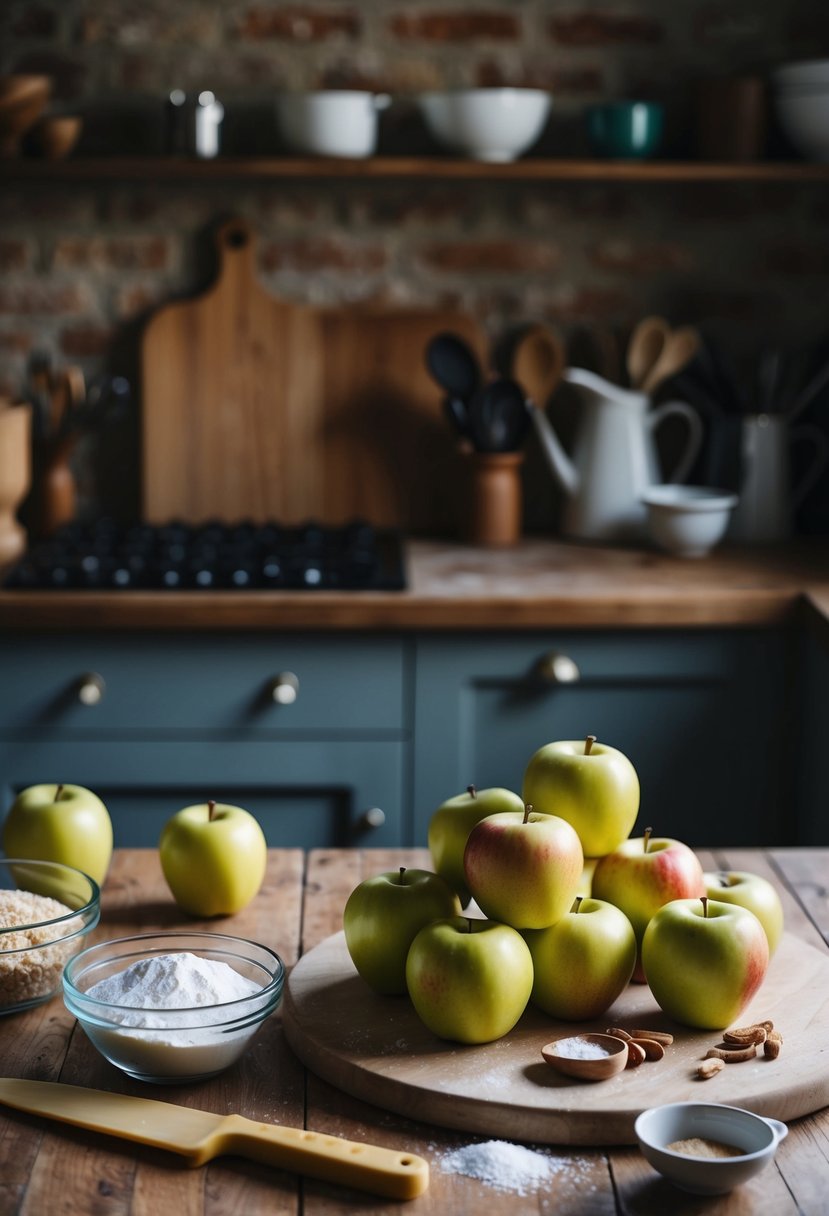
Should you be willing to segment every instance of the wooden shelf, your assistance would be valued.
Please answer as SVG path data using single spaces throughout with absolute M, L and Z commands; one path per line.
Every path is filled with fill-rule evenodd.
M 490 164 L 468 160 L 433 157 L 380 157 L 357 160 L 326 158 L 261 157 L 201 159 L 176 157 L 104 157 L 50 161 L 20 159 L 4 162 L 6 182 L 46 181 L 51 182 L 136 181 L 164 183 L 234 180 L 274 180 L 328 178 L 359 179 L 478 180 L 560 182 L 829 182 L 829 164 L 806 162 L 770 162 L 732 163 L 680 161 L 612 161 L 527 158 L 508 164 Z

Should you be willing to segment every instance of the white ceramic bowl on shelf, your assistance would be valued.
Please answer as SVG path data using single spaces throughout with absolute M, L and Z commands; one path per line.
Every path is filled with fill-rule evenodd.
M 796 151 L 809 160 L 822 162 L 829 161 L 829 81 L 824 85 L 779 89 L 774 95 L 774 104 L 780 127 Z
M 681 557 L 701 557 L 710 551 L 724 536 L 732 511 L 738 500 L 737 494 L 702 486 L 668 484 L 651 486 L 641 498 L 647 509 L 648 531 L 653 542 L 660 548 Z
M 418 98 L 418 105 L 428 128 L 435 139 L 447 148 L 470 158 L 491 163 L 506 163 L 515 160 L 538 139 L 547 120 L 552 102 L 551 95 L 543 90 L 524 88 L 472 88 L 421 94 Z
M 306 154 L 351 158 L 366 158 L 374 153 L 377 141 L 379 112 L 391 103 L 388 95 L 356 90 L 321 90 L 306 92 L 286 93 L 276 98 L 275 106 L 278 129 L 285 142 L 292 150 Z

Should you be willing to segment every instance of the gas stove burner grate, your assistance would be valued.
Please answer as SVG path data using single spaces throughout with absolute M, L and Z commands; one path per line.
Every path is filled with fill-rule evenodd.
M 31 549 L 10 572 L 4 585 L 9 589 L 210 591 L 215 590 L 403 590 L 406 584 L 402 537 L 397 531 L 379 529 L 359 520 L 335 528 L 310 522 L 297 526 L 284 526 L 274 522 L 190 525 L 175 521 L 163 525 L 137 524 L 124 526 L 105 519 L 89 525 L 71 523 Z

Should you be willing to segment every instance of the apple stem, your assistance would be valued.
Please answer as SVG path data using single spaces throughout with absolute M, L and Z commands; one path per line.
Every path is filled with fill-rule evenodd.
M 63 788 L 64 788 L 63 784 L 58 784 L 56 790 L 55 797 L 55 801 L 59 801 Z
M 588 735 L 585 742 L 584 755 L 589 756 L 592 748 L 595 742 L 597 737 L 593 735 Z
M 399 880 L 402 884 L 403 877 L 406 871 L 406 867 L 402 865 L 399 869 Z
M 473 919 L 469 917 L 466 918 L 467 924 L 467 930 L 470 934 L 472 933 Z
M 533 809 L 532 804 L 526 803 L 525 807 L 523 819 L 523 824 L 528 824 L 529 816 Z
M 707 918 L 708 914 L 708 897 L 701 897 L 701 901 L 703 906 L 704 917 Z
M 208 820 L 212 821 L 214 817 L 214 813 L 216 804 L 215 800 L 210 799 L 208 802 Z
M 571 911 L 576 914 L 579 912 L 581 903 L 583 902 L 583 896 L 580 895 L 576 897 Z
M 473 799 L 477 797 L 477 792 L 476 787 L 473 783 L 467 786 L 467 791 L 469 795 Z
M 647 853 L 648 852 L 650 839 L 652 832 L 652 827 L 647 827 L 644 832 L 644 852 Z

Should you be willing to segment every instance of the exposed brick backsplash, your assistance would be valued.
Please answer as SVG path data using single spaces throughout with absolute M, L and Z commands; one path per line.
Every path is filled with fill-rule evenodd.
M 159 304 L 203 290 L 216 272 L 210 232 L 218 218 L 239 213 L 258 235 L 257 262 L 263 287 L 288 299 L 332 305 L 356 302 L 456 309 L 476 315 L 494 342 L 529 320 L 547 320 L 563 330 L 599 322 L 624 335 L 644 313 L 662 311 L 674 321 L 702 324 L 741 351 L 760 351 L 773 335 L 791 347 L 829 333 L 829 187 L 822 185 L 661 184 L 317 180 L 159 184 L 150 179 L 133 182 L 4 185 L 0 191 L 0 391 L 20 393 L 31 351 L 46 350 L 57 363 L 77 362 L 90 377 L 106 369 L 136 377 L 141 326 Z M 568 0 L 331 0 L 284 4 L 269 0 L 6 0 L 0 7 L 0 71 L 48 71 L 55 79 L 55 107 L 84 112 L 86 150 L 121 153 L 160 150 L 165 97 L 170 88 L 213 88 L 226 106 L 225 151 L 271 155 L 279 151 L 271 97 L 281 88 L 356 87 L 391 91 L 396 103 L 381 118 L 381 149 L 393 153 L 408 138 L 416 152 L 436 151 L 411 101 L 417 91 L 464 85 L 527 85 L 552 90 L 555 104 L 541 145 L 549 155 L 586 154 L 583 108 L 601 98 L 643 93 L 666 103 L 669 154 L 692 155 L 692 91 L 699 77 L 725 72 L 764 71 L 783 59 L 829 54 L 829 5 L 823 0 Z M 95 467 L 106 459 L 92 440 L 77 449 L 85 507 L 97 505 Z M 780 135 L 771 127 L 770 149 L 780 150 Z M 132 467 L 120 480 L 135 485 Z

